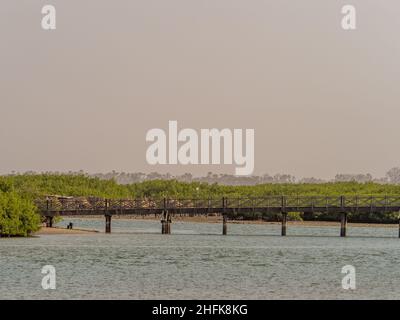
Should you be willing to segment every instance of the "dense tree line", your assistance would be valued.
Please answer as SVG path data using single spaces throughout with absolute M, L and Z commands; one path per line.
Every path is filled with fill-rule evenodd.
M 146 173 L 138 172 L 134 173 L 118 172 L 114 171 L 107 173 L 99 173 L 92 176 L 107 180 L 113 179 L 120 184 L 129 184 L 152 180 L 176 180 L 182 182 L 202 182 L 211 184 L 215 183 L 227 185 L 248 185 L 267 184 L 302 183 L 308 183 L 315 184 L 331 182 L 358 182 L 360 183 L 373 182 L 381 184 L 400 184 L 400 168 L 395 167 L 389 170 L 384 177 L 373 177 L 370 173 L 362 174 L 337 174 L 333 179 L 327 180 L 311 177 L 297 178 L 293 175 L 285 173 L 280 173 L 273 175 L 266 174 L 257 176 L 237 176 L 226 174 L 215 174 L 210 172 L 205 176 L 196 177 L 189 173 L 180 175 L 162 174 L 156 172 Z
M 22 174 L 16 175 L 0 176 L 0 190 L 14 190 L 26 198 L 33 199 L 46 195 L 79 196 L 90 196 L 106 198 L 141 198 L 150 197 L 154 198 L 169 197 L 177 197 L 210 198 L 226 196 L 234 197 L 247 196 L 254 197 L 272 195 L 387 195 L 400 195 L 400 185 L 388 184 L 382 184 L 371 182 L 360 183 L 356 182 L 297 183 L 267 183 L 263 184 L 234 186 L 215 183 L 211 184 L 203 182 L 182 182 L 174 179 L 168 180 L 151 180 L 123 185 L 118 183 L 113 179 L 107 180 L 82 174 Z
M 215 174 L 211 172 L 204 176 L 197 177 L 187 173 L 181 175 L 161 174 L 156 172 L 146 173 L 139 172 L 131 173 L 114 171 L 107 173 L 102 173 L 92 174 L 88 176 L 99 178 L 103 180 L 114 180 L 119 184 L 130 184 L 155 180 L 176 180 L 180 182 L 199 182 L 211 184 L 218 183 L 218 184 L 235 186 L 244 185 L 271 184 L 285 184 L 289 183 L 312 184 L 322 184 L 330 182 L 354 182 L 365 183 L 372 182 L 382 184 L 400 184 L 400 168 L 396 167 L 389 170 L 384 177 L 373 177 L 370 173 L 362 174 L 336 174 L 333 179 L 327 180 L 311 177 L 298 178 L 293 175 L 285 173 L 280 173 L 273 175 L 266 174 L 257 176 L 237 176 L 226 174 Z M 84 171 L 74 172 L 70 171 L 67 175 L 84 175 Z M 61 174 L 57 172 L 48 172 L 43 174 L 51 175 L 52 174 Z M 35 172 L 26 172 L 27 175 L 35 175 Z M 12 175 L 20 175 L 19 173 L 13 172 Z

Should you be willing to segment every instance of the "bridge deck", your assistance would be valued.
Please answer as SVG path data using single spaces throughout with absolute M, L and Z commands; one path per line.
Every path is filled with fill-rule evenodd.
M 57 215 L 104 215 L 106 220 L 105 227 L 105 233 L 111 233 L 111 215 L 161 215 L 162 234 L 171 234 L 171 215 L 179 213 L 200 215 L 211 213 L 223 214 L 223 235 L 227 235 L 227 219 L 228 215 L 240 216 L 242 214 L 255 213 L 280 213 L 282 225 L 281 236 L 287 236 L 287 212 L 304 212 L 337 213 L 340 218 L 340 237 L 346 237 L 348 213 L 361 212 L 376 212 L 380 213 L 400 211 L 400 196 L 354 196 L 350 197 L 346 196 L 270 196 L 260 198 L 242 198 L 200 199 L 122 199 L 118 200 L 91 198 L 53 198 L 39 199 L 36 204 L 47 221 L 47 226 L 52 227 L 53 223 L 53 217 Z M 400 236 L 400 223 L 399 225 L 399 238 Z

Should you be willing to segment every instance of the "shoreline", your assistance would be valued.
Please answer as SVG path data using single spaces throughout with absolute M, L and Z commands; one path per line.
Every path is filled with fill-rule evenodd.
M 32 236 L 51 235 L 68 235 L 66 234 L 75 235 L 79 235 L 99 233 L 100 232 L 96 230 L 84 229 L 77 228 L 79 229 L 70 229 L 59 227 L 46 227 L 42 226 L 40 230 L 32 234 Z
M 223 221 L 222 216 L 176 216 L 172 218 L 172 223 L 177 222 L 204 223 L 222 223 Z M 340 221 L 288 221 L 287 226 L 310 227 L 335 227 L 340 226 Z M 348 227 L 363 227 L 386 228 L 398 228 L 400 224 L 396 223 L 392 224 L 376 223 L 362 223 L 348 222 Z M 160 222 L 160 217 L 148 216 L 142 216 L 138 217 L 119 215 L 115 215 L 111 219 L 126 221 L 136 220 L 137 221 L 156 221 Z M 281 225 L 281 222 L 277 221 L 248 220 L 228 220 L 228 224 L 252 224 L 275 225 Z M 85 219 L 103 219 L 103 216 L 63 216 L 64 219 L 80 218 Z

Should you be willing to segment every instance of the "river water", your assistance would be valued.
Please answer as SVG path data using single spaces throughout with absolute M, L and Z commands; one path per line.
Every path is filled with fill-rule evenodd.
M 48 235 L 32 238 L 0 239 L 0 299 L 7 299 L 400 299 L 400 241 L 397 228 L 349 228 L 347 238 L 339 238 L 339 227 L 288 227 L 288 237 L 280 237 L 280 225 L 228 224 L 228 236 L 221 236 L 222 224 L 173 222 L 171 235 L 160 235 L 160 221 L 112 220 L 112 234 L 104 234 L 104 219 L 68 219 L 59 224 L 63 225 L 72 220 L 74 227 L 97 229 L 102 233 L 78 235 Z M 40 270 L 46 265 L 53 265 L 56 270 L 56 290 L 44 290 L 41 285 L 43 275 Z M 353 265 L 356 271 L 356 290 L 346 290 L 342 289 L 342 268 L 346 265 Z

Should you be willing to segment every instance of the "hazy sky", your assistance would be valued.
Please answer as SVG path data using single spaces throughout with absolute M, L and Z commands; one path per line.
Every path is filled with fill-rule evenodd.
M 399 123 L 400 119 L 400 2 L 396 0 L 345 0 L 289 0 L 62 0 L 2 0 L 0 6 L 0 172 L 35 170 L 84 170 L 89 172 L 126 171 L 162 172 L 204 174 L 208 171 L 233 173 L 233 166 L 151 166 L 146 163 L 146 132 L 153 128 L 167 128 L 169 120 L 177 120 L 181 128 L 255 128 L 255 174 L 286 172 L 300 177 L 307 176 L 330 178 L 337 173 L 369 173 L 382 177 L 389 168 L 400 165 Z M 341 27 L 341 6 L 352 3 L 357 8 L 357 31 L 344 31 Z M 57 8 L 57 31 L 44 31 L 41 27 L 41 7 L 50 3 Z

